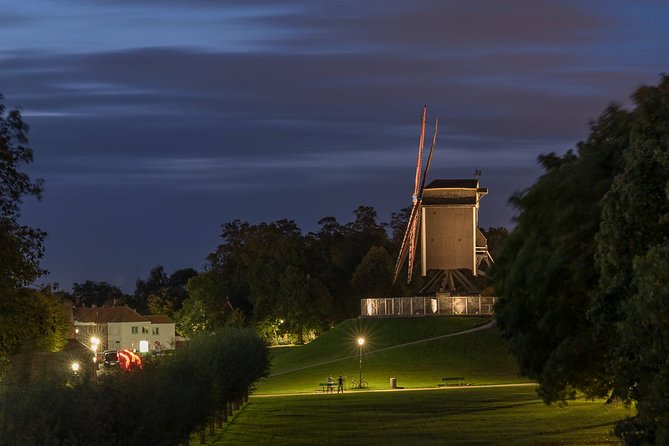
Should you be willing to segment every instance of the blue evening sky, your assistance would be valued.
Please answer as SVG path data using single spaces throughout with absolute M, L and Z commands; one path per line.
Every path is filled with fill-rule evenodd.
M 316 230 L 319 218 L 333 215 L 345 224 L 359 204 L 375 206 L 382 222 L 410 203 L 419 117 L 423 104 L 428 104 L 430 121 L 439 115 L 441 131 L 430 178 L 470 178 L 476 168 L 484 171 L 480 182 L 491 191 L 481 204 L 481 226 L 512 226 L 513 209 L 506 203 L 511 194 L 529 187 L 540 173 L 535 157 L 547 152 L 563 153 L 588 135 L 588 125 L 611 102 L 629 105 L 629 96 L 639 85 L 656 83 L 669 63 L 669 3 L 664 1 L 476 0 L 351 1 L 275 0 L 193 1 L 31 0 L 3 3 L 0 18 L 0 90 L 8 106 L 21 106 L 31 129 L 31 145 L 36 154 L 30 173 L 47 181 L 43 201 L 26 200 L 23 221 L 49 232 L 44 266 L 52 272 L 43 281 L 58 282 L 67 290 L 74 281 L 105 280 L 132 292 L 135 280 L 160 263 L 169 271 L 187 267 L 202 268 L 204 257 L 218 245 L 219 225 L 235 218 L 255 222 L 294 218 L 305 231 Z

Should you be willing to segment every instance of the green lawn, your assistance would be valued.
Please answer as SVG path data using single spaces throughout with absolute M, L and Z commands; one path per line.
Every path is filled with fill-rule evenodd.
M 537 396 L 533 387 L 473 388 L 464 387 L 434 390 L 382 392 L 350 392 L 343 395 L 330 394 L 286 396 L 255 397 L 221 430 L 217 430 L 217 437 L 207 440 L 210 445 L 366 445 L 559 445 L 590 445 L 619 444 L 611 432 L 615 421 L 625 416 L 627 412 L 623 407 L 606 405 L 601 401 L 576 400 L 565 407 L 545 406 Z
M 466 383 L 476 385 L 526 383 L 526 379 L 518 376 L 515 361 L 495 327 L 464 334 L 432 339 L 486 324 L 489 318 L 367 319 L 346 321 L 306 346 L 272 349 L 273 362 L 270 376 L 261 382 L 251 400 L 208 444 L 215 445 L 437 445 L 588 445 L 619 444 L 611 432 L 615 422 L 628 414 L 623 407 L 606 405 L 601 401 L 576 400 L 565 407 L 544 405 L 537 395 L 534 386 L 477 388 L 470 386 L 437 388 L 443 376 L 464 376 Z M 369 382 L 370 390 L 347 391 L 344 395 L 315 393 L 316 388 L 330 373 L 336 378 L 339 374 L 358 379 L 359 357 L 356 339 L 363 335 L 366 340 L 363 356 L 363 378 Z M 435 390 L 373 391 L 388 389 L 391 376 L 407 389 L 428 387 Z
M 367 319 L 346 321 L 306 346 L 272 349 L 273 362 L 270 377 L 258 383 L 257 394 L 266 394 L 312 392 L 331 374 L 336 378 L 341 374 L 350 380 L 359 376 L 359 359 L 356 338 L 363 335 L 366 340 L 363 352 L 363 378 L 369 383 L 370 389 L 388 389 L 390 378 L 396 378 L 398 385 L 409 388 L 426 387 L 436 387 L 444 376 L 464 376 L 468 384 L 491 384 L 527 382 L 518 376 L 514 358 L 508 353 L 508 349 L 495 327 L 468 334 L 404 345 L 408 343 L 432 338 L 469 329 L 489 322 L 488 318 L 470 318 L 454 317 L 427 319 Z

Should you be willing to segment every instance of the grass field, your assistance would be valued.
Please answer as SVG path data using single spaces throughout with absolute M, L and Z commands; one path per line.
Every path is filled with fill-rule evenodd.
M 306 346 L 272 349 L 273 362 L 270 376 L 260 382 L 250 402 L 206 444 L 213 445 L 382 445 L 592 445 L 619 444 L 611 432 L 615 422 L 627 415 L 627 409 L 597 401 L 576 400 L 565 407 L 544 405 L 537 395 L 533 384 L 518 375 L 515 361 L 495 326 L 464 334 L 457 333 L 487 324 L 491 320 L 484 318 L 439 318 L 429 319 L 348 320 Z M 343 395 L 314 392 L 330 373 L 336 378 L 339 374 L 358 379 L 359 358 L 356 340 L 360 335 L 366 339 L 363 355 L 363 378 L 369 382 L 369 390 L 348 391 Z M 469 386 L 439 388 L 442 376 L 464 376 Z M 397 378 L 398 384 L 408 389 L 388 391 L 390 378 Z M 505 387 L 474 387 L 477 385 L 505 385 Z
M 506 345 L 495 328 L 480 331 L 464 335 L 431 340 L 408 345 L 404 344 L 454 333 L 485 324 L 491 320 L 484 318 L 460 318 L 411 319 L 373 319 L 349 320 L 339 325 L 311 343 L 304 346 L 272 349 L 273 360 L 271 376 L 259 383 L 256 394 L 313 392 L 330 373 L 336 378 L 341 374 L 350 380 L 359 376 L 359 359 L 356 338 L 363 335 L 366 340 L 363 352 L 363 378 L 369 383 L 370 389 L 388 389 L 390 378 L 396 378 L 398 385 L 409 388 L 426 387 L 436 387 L 444 376 L 464 376 L 468 384 L 493 384 L 527 382 L 518 376 L 514 358 L 508 352 Z
M 254 397 L 222 430 L 217 431 L 217 437 L 209 439 L 208 444 L 221 446 L 234 445 L 383 445 L 594 445 L 619 444 L 611 432 L 614 422 L 626 415 L 626 410 L 619 406 L 606 405 L 601 401 L 575 400 L 566 407 L 546 406 L 539 400 L 532 386 L 493 388 L 456 388 L 416 391 L 373 392 L 287 396 Z

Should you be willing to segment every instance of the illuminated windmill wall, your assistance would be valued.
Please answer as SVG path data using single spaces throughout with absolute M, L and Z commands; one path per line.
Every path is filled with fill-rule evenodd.
M 423 189 L 422 203 L 421 260 L 421 273 L 424 277 L 429 270 L 440 270 L 445 271 L 463 269 L 470 270 L 474 276 L 478 276 L 480 263 L 491 261 L 487 249 L 487 241 L 478 228 L 478 220 L 479 200 L 488 193 L 487 188 L 481 188 L 478 179 L 442 179 L 433 181 Z

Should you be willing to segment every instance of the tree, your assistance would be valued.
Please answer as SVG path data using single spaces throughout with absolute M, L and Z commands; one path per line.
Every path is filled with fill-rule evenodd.
M 279 281 L 277 301 L 274 315 L 284 320 L 288 330 L 296 334 L 298 343 L 304 343 L 304 334 L 306 330 L 313 329 L 320 331 L 326 328 L 327 321 L 331 318 L 332 300 L 329 291 L 318 279 L 314 278 L 293 266 L 288 266 Z
M 178 270 L 168 276 L 162 265 L 158 265 L 150 271 L 149 276 L 146 280 L 137 280 L 134 294 L 130 300 L 131 306 L 140 312 L 148 312 L 152 314 L 159 314 L 171 317 L 182 307 L 183 303 L 188 297 L 187 285 L 189 280 L 198 275 L 197 271 L 192 268 L 187 268 Z
M 504 227 L 490 227 L 486 230 L 480 228 L 482 233 L 486 237 L 488 246 L 488 250 L 494 260 L 502 245 L 509 235 L 508 229 Z
M 0 293 L 31 283 L 45 272 L 38 264 L 43 255 L 43 240 L 46 235 L 43 231 L 19 224 L 20 208 L 25 196 L 40 198 L 43 190 L 43 180 L 32 181 L 28 175 L 20 170 L 22 166 L 33 162 L 33 150 L 27 146 L 29 127 L 23 120 L 20 112 L 17 108 L 7 112 L 0 94 Z
M 50 348 L 54 345 L 48 340 L 58 328 L 52 330 L 46 321 L 52 319 L 50 301 L 44 301 L 45 307 L 40 309 L 41 295 L 22 289 L 46 272 L 38 265 L 43 255 L 43 240 L 46 234 L 40 230 L 20 224 L 20 207 L 25 196 L 32 196 L 39 199 L 43 190 L 43 180 L 33 180 L 20 168 L 33 161 L 33 151 L 27 146 L 29 126 L 23 121 L 20 111 L 16 108 L 7 113 L 0 94 L 0 320 L 0 366 L 7 362 L 7 356 L 23 348 Z
M 137 279 L 136 284 L 135 291 L 131 301 L 131 305 L 137 312 L 144 313 L 148 311 L 148 305 L 149 297 L 153 294 L 157 294 L 160 290 L 168 285 L 168 278 L 162 265 L 159 265 L 151 269 L 148 279 L 146 280 Z
M 392 284 L 394 264 L 393 260 L 384 247 L 372 247 L 358 265 L 351 279 L 351 284 L 358 299 L 370 297 L 385 297 L 392 293 Z
M 207 271 L 190 279 L 188 283 L 187 288 L 190 297 L 184 301 L 182 307 L 175 315 L 175 321 L 180 330 L 184 335 L 189 336 L 199 332 L 212 330 L 216 327 L 224 325 L 227 319 L 234 309 L 227 298 L 224 280 L 218 276 L 215 271 Z
M 591 396 L 610 395 L 636 405 L 637 414 L 617 424 L 615 432 L 631 445 L 664 444 L 669 443 L 669 329 L 669 170 L 669 77 L 664 76 L 657 87 L 640 87 L 633 96 L 636 107 L 629 112 L 611 106 L 592 128 L 588 141 L 579 145 L 579 154 L 549 155 L 541 158 L 546 172 L 533 187 L 513 200 L 519 210 L 517 226 L 504 244 L 494 271 L 496 291 L 501 297 L 495 313 L 502 332 L 509 341 L 523 373 L 538 380 L 542 396 L 547 402 L 568 399 L 579 389 Z
M 589 313 L 597 331 L 599 342 L 606 346 L 611 356 L 608 366 L 616 394 L 628 401 L 636 401 L 637 416 L 618 426 L 618 431 L 629 444 L 666 444 L 669 440 L 669 408 L 666 402 L 669 371 L 669 339 L 667 335 L 667 317 L 666 290 L 669 283 L 669 272 L 666 268 L 669 243 L 669 94 L 669 76 L 664 76 L 657 87 L 640 87 L 633 96 L 636 106 L 634 110 L 629 145 L 624 155 L 625 166 L 623 172 L 616 177 L 602 204 L 602 223 L 597 239 L 597 260 L 601 276 L 600 287 Z
M 315 276 L 325 284 L 332 295 L 335 321 L 357 316 L 359 312 L 358 295 L 352 285 L 351 279 L 356 269 L 362 260 L 372 247 L 382 247 L 386 249 L 390 247 L 385 223 L 377 223 L 377 214 L 373 207 L 365 206 L 360 206 L 354 210 L 355 219 L 351 222 L 340 226 L 333 217 L 327 217 L 318 222 L 321 226 L 321 230 L 315 234 L 310 234 L 309 241 L 309 259 L 316 259 L 309 264 L 319 265 L 318 269 L 312 270 Z
M 70 323 L 64 305 L 61 300 L 51 294 L 50 289 L 46 288 L 40 290 L 21 288 L 4 294 L 0 300 L 0 372 L 7 364 L 7 356 L 20 352 L 47 351 L 53 352 L 62 349 L 69 333 Z
M 119 287 L 115 286 L 103 281 L 99 282 L 88 280 L 83 283 L 73 283 L 73 290 L 72 294 L 76 304 L 82 306 L 99 306 L 97 307 L 124 305 L 128 298 Z
M 606 394 L 610 389 L 611 378 L 606 369 L 606 351 L 597 344 L 587 314 L 593 296 L 597 291 L 599 276 L 594 260 L 595 238 L 601 219 L 600 202 L 620 169 L 622 153 L 627 145 L 630 123 L 629 113 L 611 106 L 592 126 L 589 140 L 578 144 L 578 153 L 568 152 L 563 156 L 552 154 L 539 157 L 546 172 L 531 188 L 510 200 L 518 210 L 515 228 L 503 245 L 492 271 L 495 291 L 501 297 L 495 310 L 497 323 L 518 361 L 521 373 L 540 382 L 540 393 L 546 402 L 563 401 L 574 396 L 577 388 L 593 396 Z

